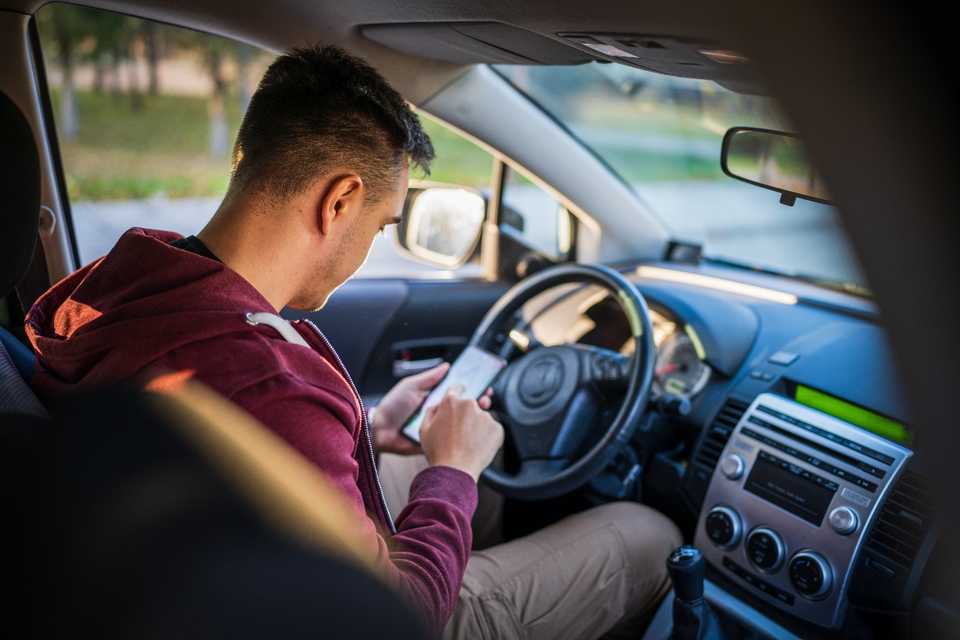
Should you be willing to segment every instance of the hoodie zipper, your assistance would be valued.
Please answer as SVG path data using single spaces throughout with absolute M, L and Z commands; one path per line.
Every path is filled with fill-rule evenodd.
M 301 321 L 309 325 L 320 338 L 329 352 L 333 354 L 339 369 L 346 379 L 358 401 L 360 409 L 361 426 L 366 437 L 370 464 L 378 496 L 379 502 L 391 534 L 396 534 L 396 527 L 385 498 L 384 493 L 377 469 L 372 437 L 363 400 L 349 372 L 346 368 L 337 352 L 321 330 L 308 318 Z

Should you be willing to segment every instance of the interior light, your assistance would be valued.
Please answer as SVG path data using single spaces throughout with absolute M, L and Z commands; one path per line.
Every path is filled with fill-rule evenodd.
M 586 42 L 580 42 L 579 44 L 599 53 L 610 57 L 631 58 L 638 58 L 635 54 L 610 44 Z
M 724 49 L 700 49 L 699 53 L 716 63 L 721 64 L 740 64 L 748 62 L 748 58 L 743 55 L 733 51 Z

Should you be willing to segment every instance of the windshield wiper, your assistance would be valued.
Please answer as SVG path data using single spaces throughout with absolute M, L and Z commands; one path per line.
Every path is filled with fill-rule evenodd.
M 722 257 L 713 257 L 703 256 L 704 260 L 711 263 L 759 273 L 795 279 L 828 289 L 868 299 L 874 298 L 872 292 L 866 287 L 857 283 L 832 280 L 823 277 L 797 272 L 782 271 L 759 265 L 745 263 Z

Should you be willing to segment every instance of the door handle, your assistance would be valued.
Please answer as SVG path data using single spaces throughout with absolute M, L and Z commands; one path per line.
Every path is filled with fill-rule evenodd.
M 422 372 L 439 365 L 445 361 L 453 361 L 462 350 L 468 341 L 465 337 L 438 337 L 422 339 L 414 339 L 394 343 L 391 347 L 393 360 L 392 371 L 395 380 Z
M 393 364 L 393 374 L 395 378 L 401 378 L 417 374 L 437 366 L 444 362 L 443 357 L 435 357 L 416 360 L 395 360 Z

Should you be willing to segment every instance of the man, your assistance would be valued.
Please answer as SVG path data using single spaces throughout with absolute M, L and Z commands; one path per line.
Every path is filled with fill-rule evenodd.
M 420 454 L 398 434 L 401 425 L 444 374 L 445 365 L 400 383 L 377 407 L 372 438 L 357 392 L 333 348 L 309 322 L 287 323 L 275 314 L 283 308 L 316 309 L 363 264 L 376 233 L 397 220 L 406 194 L 409 163 L 427 168 L 435 151 L 408 104 L 369 66 L 337 48 L 297 49 L 273 62 L 253 97 L 238 134 L 229 191 L 214 216 L 196 238 L 140 229 L 129 230 L 108 255 L 58 283 L 39 300 L 27 317 L 27 331 L 40 365 L 34 386 L 45 396 L 136 376 L 149 368 L 183 372 L 208 384 L 255 416 L 319 467 L 352 502 L 360 519 L 357 532 L 388 576 L 435 629 L 454 637 L 595 637 L 640 614 L 665 591 L 664 558 L 680 537 L 666 518 L 636 504 L 611 505 L 574 516 L 533 535 L 471 555 L 471 520 L 478 502 L 476 481 L 502 444 L 503 430 L 486 412 L 490 399 L 475 401 L 448 395 L 427 417 L 422 428 L 422 456 L 384 456 L 382 471 L 391 478 L 390 502 L 401 509 L 393 521 L 376 471 L 374 444 L 384 453 Z

